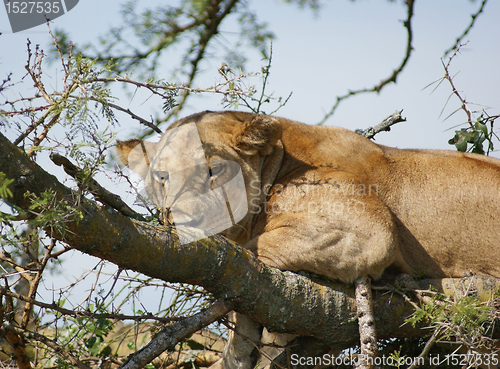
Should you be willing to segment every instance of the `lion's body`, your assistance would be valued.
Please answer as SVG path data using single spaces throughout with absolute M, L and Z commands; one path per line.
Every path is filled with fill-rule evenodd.
M 338 279 L 351 281 L 359 275 L 368 274 L 376 278 L 389 261 L 394 262 L 400 271 L 433 277 L 461 276 L 469 271 L 500 277 L 500 160 L 478 155 L 447 151 L 423 150 L 402 150 L 381 146 L 351 131 L 334 127 L 312 127 L 282 119 L 284 157 L 267 201 L 267 210 L 260 213 L 258 221 L 252 228 L 252 238 L 248 245 L 266 262 L 288 270 L 306 270 Z
M 239 163 L 243 173 L 249 211 L 242 220 L 222 233 L 255 253 L 264 263 L 284 270 L 307 271 L 344 281 L 352 281 L 359 276 L 368 275 L 378 279 L 389 266 L 400 272 L 437 277 L 459 277 L 469 272 L 500 277 L 500 160 L 478 155 L 447 151 L 396 149 L 379 145 L 353 132 L 341 128 L 310 126 L 289 120 L 239 112 L 204 112 L 182 119 L 172 127 L 195 122 L 207 160 L 230 160 Z M 253 364 L 241 357 L 237 360 L 228 359 L 228 355 L 237 356 L 236 349 L 227 350 L 225 366 L 246 368 Z M 134 140 L 117 144 L 123 162 L 130 164 L 129 152 L 138 142 Z M 150 167 L 154 169 L 159 150 L 150 147 L 155 158 Z M 182 189 L 178 186 L 172 198 L 183 198 Z M 244 357 L 253 346 L 249 346 L 239 355 Z

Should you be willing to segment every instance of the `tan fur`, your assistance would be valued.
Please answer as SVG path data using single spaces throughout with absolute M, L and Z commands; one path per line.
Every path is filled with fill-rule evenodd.
M 172 126 L 195 122 L 208 159 L 232 160 L 239 163 L 244 173 L 249 212 L 240 222 L 222 233 L 252 251 L 266 264 L 285 270 L 298 271 L 303 270 L 349 282 L 362 275 L 378 278 L 389 265 L 401 272 L 437 277 L 459 277 L 469 272 L 500 277 L 500 160 L 478 155 L 450 151 L 397 149 L 379 145 L 357 134 L 342 128 L 311 126 L 285 119 L 238 112 L 204 112 L 183 119 Z M 135 140 L 118 143 L 117 148 L 120 158 L 127 164 L 128 150 L 141 142 Z M 232 367 L 249 367 L 240 363 Z
M 208 112 L 185 118 L 172 127 L 195 121 L 208 159 L 227 159 L 237 161 L 243 169 L 250 212 L 239 224 L 223 233 L 255 252 L 266 264 L 292 271 L 304 270 L 349 282 L 361 274 L 378 278 L 386 267 L 393 263 L 400 271 L 434 277 L 461 276 L 468 271 L 500 277 L 500 160 L 478 155 L 436 150 L 402 150 L 379 145 L 357 134 L 341 128 L 310 126 L 288 120 L 237 112 L 212 113 Z M 122 161 L 127 164 L 130 148 L 140 144 L 139 139 L 117 143 L 117 150 Z M 153 144 L 145 143 L 150 159 L 155 155 Z

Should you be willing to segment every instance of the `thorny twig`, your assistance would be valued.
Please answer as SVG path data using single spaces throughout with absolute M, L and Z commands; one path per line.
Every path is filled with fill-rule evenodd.
M 232 87 L 225 89 L 224 88 L 234 84 L 246 75 L 241 75 L 236 77 L 226 79 L 226 81 L 219 83 L 214 86 L 207 88 L 193 88 L 186 84 L 177 85 L 173 84 L 161 84 L 145 82 L 145 83 L 132 80 L 126 77 L 122 77 L 118 76 L 113 78 L 97 78 L 92 80 L 92 82 L 102 82 L 106 83 L 111 82 L 120 82 L 132 84 L 138 87 L 142 87 L 147 89 L 154 94 L 161 96 L 163 98 L 167 98 L 171 97 L 162 93 L 157 90 L 174 91 L 181 90 L 190 93 L 216 93 L 226 95 L 233 94 L 244 95 L 250 92 L 253 92 L 253 90 L 244 91 L 238 88 Z
M 79 183 L 85 186 L 88 186 L 89 191 L 101 202 L 108 205 L 127 216 L 138 220 L 145 221 L 142 215 L 139 214 L 132 209 L 117 195 L 112 193 L 103 187 L 94 179 L 85 174 L 84 171 L 79 168 L 68 159 L 60 154 L 54 152 L 50 154 L 50 159 L 57 165 L 63 167 L 65 172 L 71 176 Z
M 368 89 L 351 90 L 346 94 L 341 96 L 337 96 L 335 103 L 328 113 L 326 113 L 322 120 L 317 125 L 323 125 L 335 112 L 340 103 L 350 97 L 359 94 L 373 92 L 379 93 L 385 86 L 392 82 L 396 84 L 396 79 L 405 67 L 411 55 L 413 48 L 412 46 L 413 34 L 411 21 L 414 13 L 414 0 L 406 0 L 405 2 L 407 6 L 407 19 L 402 22 L 407 31 L 407 41 L 405 54 L 401 63 L 397 69 L 395 69 L 389 77 L 383 80 L 377 85 Z
M 453 82 L 453 78 L 449 75 L 449 67 L 451 62 L 458 53 L 461 47 L 465 46 L 467 43 L 463 44 L 460 44 L 455 51 L 446 64 L 442 61 L 443 66 L 445 71 L 445 76 L 442 78 L 449 82 L 452 88 L 452 94 L 455 94 L 461 102 L 461 109 L 466 113 L 467 117 L 467 121 L 471 128 L 474 129 L 474 125 L 472 121 L 472 113 L 467 104 L 468 104 L 466 100 L 461 96 L 459 91 L 456 88 Z M 443 109 L 446 107 L 446 103 Z
M 464 37 L 468 34 L 473 27 L 478 16 L 483 12 L 485 4 L 486 4 L 488 0 L 483 0 L 479 9 L 476 13 L 471 15 L 471 22 L 467 28 L 465 30 L 462 35 L 459 36 L 456 40 L 454 45 L 444 52 L 443 58 L 451 52 L 457 49 L 459 46 Z

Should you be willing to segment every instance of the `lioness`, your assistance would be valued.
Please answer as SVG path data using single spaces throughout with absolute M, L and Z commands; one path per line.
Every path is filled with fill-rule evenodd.
M 286 119 L 240 112 L 211 112 L 207 111 L 181 119 L 168 129 L 174 129 L 194 122 L 205 156 L 194 161 L 209 166 L 208 174 L 196 179 L 197 170 L 179 167 L 178 160 L 166 154 L 163 140 L 156 144 L 134 140 L 116 143 L 120 159 L 144 178 L 149 192 L 164 198 L 165 207 L 173 207 L 182 200 L 183 206 L 174 219 L 177 226 L 186 225 L 203 228 L 203 204 L 189 199 L 203 191 L 213 190 L 236 177 L 240 167 L 244 181 L 240 189 L 246 193 L 245 213 L 236 219 L 237 209 L 231 208 L 233 222 L 221 233 L 252 251 L 266 264 L 283 270 L 311 272 L 347 282 L 365 274 L 378 279 L 388 267 L 403 273 L 426 275 L 430 277 L 460 277 L 468 271 L 500 278 L 500 160 L 478 155 L 447 151 L 398 149 L 379 145 L 353 132 L 341 128 L 307 125 Z M 251 355 L 254 345 L 246 349 L 226 349 L 224 364 L 228 367 L 251 367 L 256 359 Z M 227 204 L 231 203 L 230 194 L 222 191 Z

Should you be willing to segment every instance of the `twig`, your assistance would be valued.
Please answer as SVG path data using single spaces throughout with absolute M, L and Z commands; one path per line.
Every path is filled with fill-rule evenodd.
M 7 76 L 7 78 L 3 79 L 2 83 L 0 85 L 0 93 L 4 90 L 8 88 L 13 86 L 13 84 L 6 84 L 11 81 L 12 72 L 10 72 Z
M 64 72 L 63 82 L 63 86 L 64 90 L 67 90 L 67 79 L 69 75 L 69 70 L 71 62 L 72 56 L 72 51 L 73 45 L 70 41 L 70 44 L 69 53 L 67 61 L 67 66 L 64 62 L 64 57 L 63 57 L 61 49 L 58 43 L 57 39 L 54 35 L 50 27 L 50 21 L 46 16 L 47 21 L 46 24 L 49 30 L 49 34 L 51 35 L 53 42 L 57 50 Z
M 354 95 L 365 93 L 374 92 L 378 93 L 387 85 L 392 82 L 396 83 L 396 79 L 405 67 L 411 55 L 412 49 L 413 51 L 412 42 L 413 36 L 411 20 L 413 16 L 414 0 L 406 0 L 407 10 L 407 19 L 402 23 L 407 30 L 407 42 L 405 55 L 399 67 L 393 71 L 393 72 L 387 79 L 383 80 L 377 85 L 371 88 L 350 91 L 346 94 L 341 96 L 337 96 L 335 104 L 317 125 L 321 125 L 325 123 L 327 119 L 331 117 L 335 112 L 340 103 L 344 100 Z
M 72 163 L 66 158 L 57 153 L 54 152 L 50 154 L 50 158 L 57 166 L 63 166 L 65 172 L 74 178 L 79 183 L 87 182 L 89 190 L 98 200 L 112 207 L 124 215 L 141 221 L 145 221 L 144 217 L 133 210 L 124 202 L 121 199 L 118 195 L 112 193 L 104 188 L 96 181 L 92 178 L 86 178 L 87 176 L 83 171 Z
M 47 247 L 44 255 L 41 261 L 36 260 L 35 262 L 38 267 L 34 278 L 29 282 L 29 287 L 28 298 L 34 299 L 37 293 L 38 287 L 41 280 L 46 267 L 47 263 L 51 258 L 51 253 L 56 245 L 56 242 L 53 238 L 51 242 Z M 29 320 L 32 312 L 33 304 L 28 301 L 25 305 L 22 318 L 21 327 L 26 329 L 28 326 Z M 38 242 L 33 246 L 39 248 Z M 34 232 L 38 232 L 38 228 L 34 228 Z
M 356 129 L 355 132 L 367 138 L 371 139 L 378 133 L 382 131 L 390 131 L 390 127 L 398 122 L 402 122 L 406 121 L 406 118 L 402 117 L 401 112 L 402 114 L 403 109 L 395 112 L 391 115 L 387 117 L 380 123 L 374 127 L 370 127 L 364 130 L 360 129 Z
M 208 308 L 173 325 L 166 327 L 151 340 L 144 348 L 129 356 L 124 364 L 119 367 L 122 369 L 137 369 L 142 368 L 166 350 L 174 348 L 176 344 L 185 338 L 213 322 L 222 318 L 233 309 L 232 305 L 224 300 L 218 300 Z
M 420 360 L 417 359 L 421 358 L 425 358 L 429 353 L 431 349 L 436 342 L 440 333 L 441 333 L 441 328 L 436 328 L 438 329 L 435 329 L 431 337 L 427 342 L 423 350 L 416 360 L 413 360 L 413 363 L 407 368 L 410 369 L 415 369 L 419 367 Z
M 462 46 L 466 45 L 467 43 L 463 44 L 460 44 L 457 48 L 454 53 L 449 59 L 447 65 L 442 61 L 443 66 L 445 70 L 445 74 L 444 79 L 448 80 L 452 88 L 452 93 L 457 96 L 461 103 L 461 108 L 466 114 L 468 119 L 467 121 L 470 126 L 473 130 L 475 129 L 472 120 L 472 113 L 468 107 L 467 102 L 460 94 L 456 88 L 453 82 L 453 78 L 449 75 L 449 68 L 450 64 L 453 59 L 457 54 Z
M 405 290 L 409 290 L 415 294 L 419 301 L 425 304 L 430 305 L 442 304 L 442 302 L 432 298 L 424 295 L 424 293 L 431 292 L 429 291 L 421 290 L 419 286 L 415 280 L 411 275 L 407 274 L 402 274 L 397 277 L 397 282 L 401 284 Z
M 484 7 L 488 0 L 483 0 L 483 1 L 479 9 L 476 13 L 471 15 L 471 22 L 467 28 L 465 30 L 462 35 L 457 38 L 455 44 L 447 50 L 444 53 L 443 57 L 444 57 L 454 50 L 456 50 L 465 36 L 468 34 L 473 27 L 475 23 L 476 19 L 483 11 Z
M 163 323 L 168 323 L 177 322 L 182 319 L 182 317 L 168 318 L 162 318 L 150 313 L 142 315 L 129 315 L 113 313 L 97 313 L 87 310 L 74 310 L 61 307 L 54 303 L 45 303 L 23 295 L 11 291 L 5 287 L 0 287 L 0 294 L 10 298 L 17 299 L 42 308 L 56 311 L 63 315 L 75 317 L 98 317 L 123 321 L 127 320 L 140 322 L 148 320 L 157 321 Z
M 129 109 L 126 109 L 118 105 L 114 104 L 110 102 L 106 102 L 107 105 L 112 108 L 123 112 L 129 114 L 132 118 L 137 120 L 157 133 L 161 135 L 164 132 L 151 122 L 144 119 L 134 113 Z M 91 101 L 95 101 L 101 103 L 103 102 L 99 99 L 91 96 L 86 97 L 82 97 L 70 95 L 68 97 L 79 100 Z M 56 93 L 53 95 L 62 95 L 57 93 Z M 140 82 L 130 81 L 136 83 Z M 148 85 L 150 84 L 145 84 Z
M 24 330 L 20 328 L 9 325 L 7 328 L 18 334 L 23 334 L 27 339 L 31 339 L 40 342 L 54 350 L 55 353 L 66 357 L 70 363 L 74 365 L 80 369 L 90 369 L 90 367 L 82 362 L 69 350 L 65 348 L 46 336 L 36 332 Z
M 20 143 L 36 128 L 45 121 L 46 118 L 52 113 L 52 109 L 47 109 L 47 110 L 37 121 L 32 123 L 13 143 L 17 146 Z M 47 108 L 51 106 L 43 106 L 41 110 L 42 110 Z M 26 111 L 26 113 L 29 113 L 36 110 L 31 110 L 33 111 Z
M 159 92 L 156 90 L 174 91 L 181 90 L 190 93 L 217 93 L 225 95 L 234 94 L 238 94 L 243 95 L 249 92 L 253 92 L 253 90 L 245 91 L 235 88 L 229 88 L 225 90 L 223 88 L 239 80 L 241 76 L 228 79 L 224 82 L 220 83 L 208 88 L 193 88 L 186 84 L 177 85 L 173 84 L 160 84 L 145 82 L 140 82 L 124 77 L 117 76 L 113 78 L 96 78 L 87 82 L 101 82 L 105 83 L 114 82 L 120 82 L 132 84 L 138 87 L 142 87 L 147 89 L 154 94 L 161 96 L 163 98 L 169 98 L 170 96 Z

